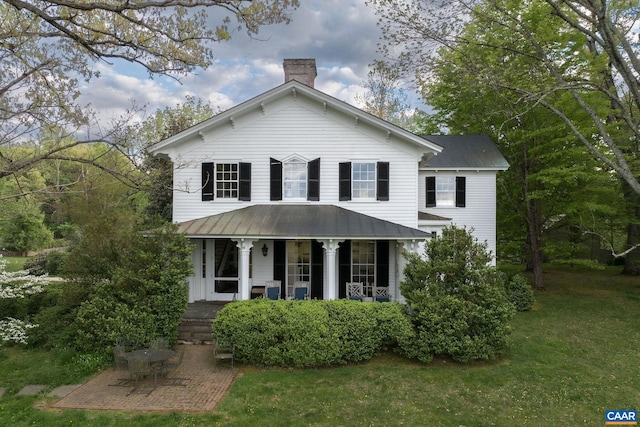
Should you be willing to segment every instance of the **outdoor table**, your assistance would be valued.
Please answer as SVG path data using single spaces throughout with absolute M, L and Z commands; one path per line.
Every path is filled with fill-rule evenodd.
M 129 352 L 124 354 L 125 359 L 129 360 L 136 359 L 145 359 L 152 363 L 163 363 L 174 355 L 174 351 L 167 349 L 142 349 Z

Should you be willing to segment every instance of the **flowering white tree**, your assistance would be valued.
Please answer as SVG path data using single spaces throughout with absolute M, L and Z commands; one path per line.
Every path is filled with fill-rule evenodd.
M 6 261 L 0 255 L 0 299 L 19 298 L 25 298 L 26 296 L 42 292 L 48 282 L 44 278 L 29 275 L 28 271 L 6 272 Z M 0 346 L 6 342 L 11 342 L 27 344 L 27 331 L 37 326 L 19 319 L 8 317 L 0 320 Z

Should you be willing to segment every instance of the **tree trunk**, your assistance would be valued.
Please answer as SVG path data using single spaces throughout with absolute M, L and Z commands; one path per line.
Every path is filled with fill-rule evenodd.
M 541 234 L 541 201 L 536 199 L 531 199 L 527 201 L 527 238 L 529 255 L 528 256 L 527 271 L 533 272 L 533 288 L 537 290 L 544 290 L 543 277 L 543 254 Z

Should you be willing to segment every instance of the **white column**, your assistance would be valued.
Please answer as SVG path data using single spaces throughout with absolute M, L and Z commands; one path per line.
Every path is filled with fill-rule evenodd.
M 339 245 L 343 240 L 328 239 L 326 240 L 318 240 L 322 243 L 324 250 L 324 267 L 325 275 L 323 291 L 324 299 L 327 300 L 335 300 L 338 294 L 338 289 L 336 279 L 336 251 Z
M 239 291 L 238 300 L 246 300 L 250 299 L 250 280 L 249 273 L 251 249 L 253 245 L 253 240 L 241 238 L 242 239 L 234 239 L 239 250 L 239 263 L 238 267 L 239 271 Z

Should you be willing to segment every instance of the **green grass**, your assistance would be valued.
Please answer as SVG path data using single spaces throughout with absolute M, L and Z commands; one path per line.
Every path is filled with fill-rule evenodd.
M 420 426 L 604 426 L 604 409 L 640 409 L 640 371 L 638 367 L 638 344 L 640 340 L 640 279 L 618 276 L 619 268 L 596 271 L 565 267 L 548 267 L 545 276 L 546 291 L 535 294 L 537 301 L 532 311 L 518 314 L 514 320 L 510 347 L 500 359 L 492 362 L 463 365 L 440 359 L 428 365 L 407 361 L 394 355 L 382 355 L 366 363 L 330 369 L 291 370 L 242 367 L 243 375 L 236 380 L 229 393 L 213 413 L 207 414 L 151 414 L 124 412 L 54 411 L 37 409 L 33 406 L 47 401 L 42 397 L 18 397 L 13 395 L 23 384 L 34 383 L 48 384 L 49 388 L 81 380 L 91 369 L 72 368 L 68 354 L 6 349 L 0 354 L 0 385 L 11 388 L 0 401 L 0 425 L 72 425 L 115 426 L 123 425 L 160 426 L 218 425 L 241 426 L 269 425 L 286 426 L 380 426 L 397 425 Z
M 24 269 L 24 266 L 25 262 L 30 258 L 26 257 L 3 257 L 3 258 L 6 262 L 6 271 L 9 272 L 19 271 Z

